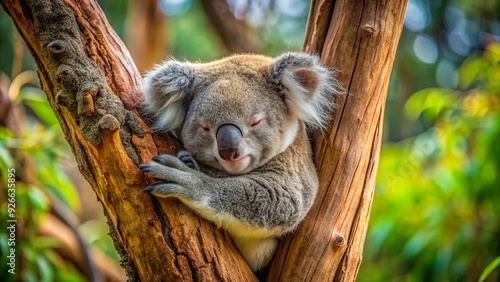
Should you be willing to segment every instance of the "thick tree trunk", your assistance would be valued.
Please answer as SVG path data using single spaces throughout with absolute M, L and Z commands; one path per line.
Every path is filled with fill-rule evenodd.
M 312 1 L 304 46 L 304 51 L 321 54 L 324 64 L 339 71 L 338 76 L 348 94 L 337 100 L 338 106 L 329 132 L 315 134 L 315 160 L 320 180 L 320 190 L 312 209 L 294 234 L 281 241 L 279 249 L 274 258 L 268 281 L 354 281 L 360 265 L 374 188 L 381 141 L 384 110 L 390 75 L 403 23 L 407 1 L 393 0 L 384 1 L 374 0 L 346 0 L 328 1 Z
M 137 115 L 142 96 L 137 90 L 140 85 L 141 78 L 122 42 L 110 27 L 97 3 L 92 0 L 29 0 L 25 1 L 1 0 L 2 6 L 12 18 L 19 32 L 27 44 L 36 62 L 40 81 L 43 88 L 77 160 L 80 170 L 89 182 L 103 205 L 115 245 L 122 258 L 122 264 L 130 280 L 155 281 L 254 281 L 255 277 L 233 245 L 230 238 L 223 232 L 204 220 L 200 220 L 193 212 L 175 200 L 158 200 L 141 191 L 148 181 L 136 166 L 140 162 L 144 162 L 161 153 L 173 153 L 178 146 L 170 136 L 156 136 Z
M 41 84 L 79 163 L 80 170 L 92 186 L 104 208 L 116 247 L 122 257 L 122 264 L 131 280 L 158 281 L 254 281 L 255 277 L 235 249 L 229 237 L 206 221 L 200 219 L 177 201 L 152 198 L 141 192 L 147 181 L 135 165 L 158 154 L 174 152 L 178 147 L 172 137 L 155 135 L 138 116 L 138 108 L 143 96 L 137 92 L 141 79 L 123 44 L 109 26 L 96 2 L 92 0 L 29 0 L 23 1 L 1 0 L 2 5 L 10 16 L 29 47 L 37 65 Z M 305 46 L 306 51 L 319 53 L 327 65 L 336 68 L 348 94 L 337 101 L 339 105 L 329 134 L 317 134 L 315 154 L 321 185 L 315 205 L 296 233 L 283 239 L 272 264 L 268 281 L 311 281 L 354 280 L 358 271 L 372 197 L 380 143 L 383 112 L 389 77 L 398 39 L 401 31 L 406 1 L 348 0 L 312 1 Z

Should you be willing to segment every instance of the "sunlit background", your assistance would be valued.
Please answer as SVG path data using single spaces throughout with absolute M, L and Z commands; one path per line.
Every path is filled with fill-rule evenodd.
M 410 0 L 392 74 L 385 113 L 383 143 L 378 172 L 376 191 L 372 209 L 363 260 L 357 281 L 477 281 L 488 276 L 487 281 L 499 281 L 500 240 L 500 0 Z M 101 262 L 108 278 L 123 278 L 100 206 L 88 185 L 78 172 L 70 150 L 43 93 L 38 89 L 34 63 L 7 15 L 2 11 L 0 15 L 0 164 L 2 185 L 7 183 L 6 170 L 13 167 L 17 169 L 17 214 L 21 228 L 18 237 L 22 261 L 18 269 L 23 281 L 86 281 L 85 270 L 78 257 L 73 257 L 66 249 L 77 248 L 78 243 L 66 225 L 74 225 L 88 246 L 92 260 Z M 275 55 L 286 50 L 301 50 L 310 1 L 288 0 L 232 0 L 228 1 L 160 0 L 157 6 L 155 0 L 107 0 L 98 1 L 112 26 L 127 45 L 139 69 L 143 71 L 167 56 L 196 61 L 207 61 L 235 52 L 255 52 Z M 0 232 L 0 273 L 6 273 L 7 232 L 3 228 Z M 1 194 L 1 221 L 6 222 L 6 195 Z M 56 216 L 63 213 L 66 220 Z

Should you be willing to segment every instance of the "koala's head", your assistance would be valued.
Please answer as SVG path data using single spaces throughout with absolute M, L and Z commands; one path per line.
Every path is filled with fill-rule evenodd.
M 188 151 L 194 156 L 197 161 L 232 174 L 240 174 L 248 172 L 262 165 L 270 159 L 285 150 L 295 139 L 301 121 L 314 128 L 325 128 L 333 104 L 330 96 L 337 94 L 340 88 L 331 71 L 323 66 L 318 57 L 303 53 L 286 53 L 274 59 L 258 55 L 236 55 L 209 63 L 201 64 L 173 61 L 167 61 L 153 69 L 144 78 L 145 107 L 156 116 L 155 129 L 171 131 L 179 137 Z

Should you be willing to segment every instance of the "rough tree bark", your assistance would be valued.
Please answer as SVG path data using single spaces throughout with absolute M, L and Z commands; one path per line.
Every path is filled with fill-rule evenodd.
M 320 187 L 316 201 L 303 223 L 294 234 L 281 241 L 278 251 L 274 258 L 268 281 L 351 281 L 355 280 L 361 261 L 363 248 L 374 189 L 376 172 L 380 149 L 385 102 L 390 75 L 402 27 L 407 1 L 393 0 L 382 1 L 376 0 L 333 0 L 312 1 L 308 22 L 304 47 L 304 51 L 321 54 L 324 64 L 339 71 L 338 76 L 348 93 L 337 101 L 339 105 L 335 112 L 330 131 L 326 133 L 316 133 L 315 138 L 315 160 L 320 180 Z
M 154 135 L 148 127 L 138 116 L 138 108 L 143 97 L 137 90 L 141 82 L 141 78 L 124 45 L 108 24 L 98 4 L 92 0 L 29 0 L 25 1 L 1 0 L 1 4 L 12 19 L 31 52 L 37 66 L 40 83 L 72 149 L 82 173 L 89 182 L 103 205 L 115 246 L 122 258 L 122 265 L 131 281 L 254 281 L 255 277 L 234 247 L 230 238 L 226 233 L 199 217 L 175 200 L 158 200 L 141 191 L 148 181 L 136 166 L 140 162 L 148 161 L 155 155 L 173 152 L 180 147 L 171 137 Z
M 160 153 L 171 153 L 179 147 L 171 137 L 155 135 L 138 116 L 138 108 L 143 96 L 136 90 L 140 84 L 140 77 L 126 49 L 107 23 L 98 5 L 92 0 L 29 0 L 23 1 L 1 0 L 1 4 L 10 16 L 29 47 L 37 65 L 41 84 L 79 163 L 80 169 L 95 191 L 105 210 L 116 247 L 122 257 L 122 264 L 131 280 L 156 281 L 254 281 L 255 277 L 238 254 L 228 236 L 174 200 L 157 200 L 141 192 L 147 181 L 135 165 L 139 162 L 143 162 Z M 283 239 L 272 264 L 268 281 L 311 281 L 354 280 L 358 271 L 372 197 L 379 150 L 384 105 L 391 68 L 403 21 L 406 1 L 350 0 L 312 1 L 304 50 L 321 54 L 325 64 L 340 70 L 339 77 L 349 94 L 340 99 L 329 134 L 316 134 L 315 159 L 319 173 L 321 186 L 315 205 L 296 233 Z

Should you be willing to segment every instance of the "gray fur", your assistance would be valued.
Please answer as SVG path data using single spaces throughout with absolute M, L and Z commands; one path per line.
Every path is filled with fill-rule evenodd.
M 324 127 L 332 107 L 331 96 L 339 93 L 337 82 L 330 71 L 322 65 L 317 57 L 301 53 L 287 53 L 275 59 L 257 55 L 242 55 L 230 57 L 206 64 L 166 62 L 147 74 L 145 81 L 146 106 L 157 116 L 160 128 L 177 132 L 188 153 L 184 151 L 177 157 L 166 155 L 156 156 L 152 162 L 140 166 L 142 170 L 158 180 L 144 190 L 160 197 L 176 197 L 203 216 L 230 232 L 238 248 L 253 270 L 257 270 L 269 262 L 276 247 L 276 238 L 294 230 L 310 209 L 317 192 L 318 181 L 306 132 L 306 124 L 316 127 Z M 229 123 L 236 125 L 242 132 L 241 152 L 242 158 L 237 162 L 228 162 L 221 159 L 217 150 L 216 133 L 220 126 Z M 175 117 L 164 111 L 174 111 Z M 310 78 L 313 83 L 303 80 Z
M 185 96 L 190 92 L 195 78 L 194 70 L 190 67 L 188 63 L 183 63 L 175 61 L 166 61 L 148 72 L 144 79 L 143 92 L 147 93 L 145 103 L 147 110 L 157 118 L 155 125 L 155 129 L 162 129 L 172 131 L 181 125 L 185 114 L 185 109 L 182 104 Z
M 288 95 L 285 96 L 288 104 L 299 116 L 299 118 L 308 124 L 312 128 L 321 129 L 325 129 L 330 119 L 330 113 L 335 105 L 331 96 L 334 95 L 341 95 L 343 92 L 341 85 L 335 78 L 336 73 L 323 65 L 319 57 L 305 53 L 284 53 L 276 58 L 276 60 L 272 67 L 271 74 L 272 79 L 275 83 L 284 85 L 288 91 Z M 298 71 L 308 69 L 316 73 L 319 80 L 316 88 L 312 89 L 308 89 L 299 83 L 294 79 L 286 76 L 287 74 L 292 75 Z

